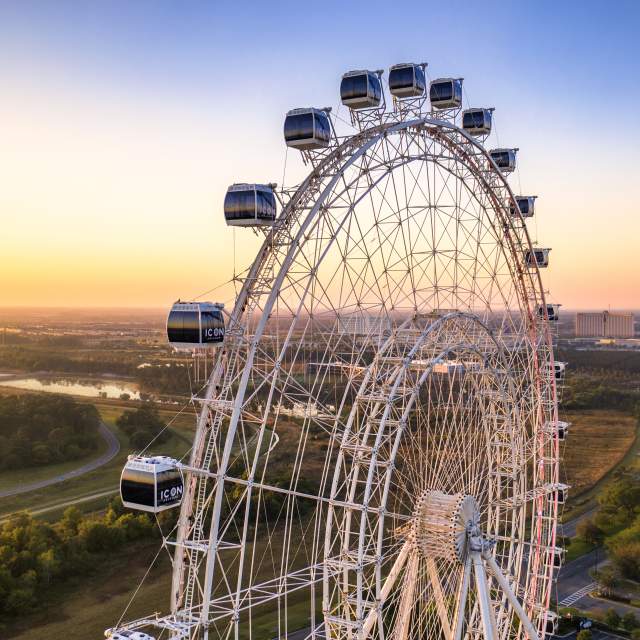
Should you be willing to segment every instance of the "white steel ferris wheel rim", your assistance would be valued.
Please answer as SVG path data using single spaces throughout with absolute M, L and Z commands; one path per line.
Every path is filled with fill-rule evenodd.
M 215 473 L 213 485 L 207 496 L 208 506 L 212 511 L 210 533 L 190 546 L 194 524 L 200 515 L 193 510 L 203 481 L 193 476 L 187 486 L 179 524 L 173 579 L 171 620 L 182 627 L 187 638 L 201 628 L 207 636 L 211 618 L 222 605 L 212 594 L 214 575 L 219 566 L 221 511 L 230 458 L 256 353 L 268 321 L 297 250 L 334 187 L 350 167 L 380 140 L 405 131 L 419 131 L 428 136 L 441 136 L 441 141 L 451 145 L 459 162 L 471 148 L 489 164 L 508 200 L 518 208 L 510 188 L 483 148 L 460 129 L 449 123 L 422 117 L 414 121 L 379 127 L 353 137 L 320 164 L 302 184 L 283 213 L 278 225 L 267 238 L 245 281 L 230 318 L 228 334 L 229 344 L 219 356 L 205 393 L 190 463 L 191 467 L 204 469 Z M 522 252 L 532 247 L 521 217 L 519 236 L 515 233 L 505 199 L 493 195 L 494 189 L 478 171 L 476 177 L 484 183 L 485 193 L 496 200 L 494 210 L 504 231 L 505 255 L 511 255 L 509 266 L 516 270 L 513 279 L 521 314 L 530 330 L 531 353 L 546 363 L 553 363 L 551 340 L 546 323 L 541 325 L 538 316 L 538 306 L 545 303 L 539 272 L 523 266 Z M 549 602 L 551 570 L 545 567 L 542 574 L 538 565 L 544 548 L 555 544 L 556 501 L 541 493 L 532 497 L 540 503 L 532 515 L 532 526 L 539 529 L 538 550 L 530 554 L 529 565 L 537 577 L 534 586 L 529 578 L 524 589 L 530 613 L 544 609 Z M 296 215 L 305 217 L 299 223 L 296 235 L 288 239 L 288 251 L 271 283 L 271 290 L 261 308 L 262 314 L 251 336 L 243 337 L 245 311 L 266 281 L 261 275 L 274 249 L 274 237 L 294 228 Z M 238 636 L 238 612 L 251 587 L 243 588 L 243 562 L 241 558 L 236 587 L 229 585 L 228 614 L 230 619 L 229 634 Z M 546 456 L 543 480 L 557 483 L 557 440 L 540 442 L 540 452 L 533 452 L 532 458 L 536 463 Z M 537 390 L 540 395 L 547 394 L 545 408 L 539 400 L 540 411 L 535 428 L 550 420 L 557 420 L 554 382 L 551 378 L 546 389 Z M 225 416 L 228 424 L 215 460 L 207 456 L 207 446 L 216 417 Z M 242 354 L 234 390 L 226 389 L 231 399 L 218 399 L 225 390 L 225 377 Z M 296 209 L 296 204 L 306 195 L 314 205 L 308 211 Z M 326 185 L 322 182 L 324 168 L 335 173 Z M 206 567 L 203 584 L 197 584 L 202 567 Z M 267 407 L 259 438 L 264 438 Z M 246 540 L 247 517 L 241 539 Z M 324 187 L 319 196 L 313 197 L 320 186 Z M 451 134 L 459 137 L 457 142 L 451 139 Z M 548 518 L 541 526 L 540 517 Z M 244 559 L 244 548 L 238 553 Z

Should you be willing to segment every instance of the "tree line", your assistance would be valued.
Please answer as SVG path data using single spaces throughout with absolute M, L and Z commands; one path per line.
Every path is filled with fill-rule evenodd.
M 98 448 L 100 441 L 99 431 L 100 417 L 94 405 L 78 402 L 68 396 L 56 394 L 24 394 L 20 395 L 0 397 L 0 470 L 39 466 L 76 459 L 86 455 Z

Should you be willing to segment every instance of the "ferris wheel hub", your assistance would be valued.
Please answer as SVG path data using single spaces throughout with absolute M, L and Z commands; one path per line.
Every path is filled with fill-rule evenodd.
M 412 538 L 417 549 L 424 557 L 433 559 L 437 558 L 464 563 L 467 555 L 469 543 L 469 531 L 478 529 L 479 521 L 479 508 L 477 502 L 473 496 L 460 493 L 452 494 L 446 494 L 437 490 L 426 490 L 418 498 L 414 512 L 412 528 Z

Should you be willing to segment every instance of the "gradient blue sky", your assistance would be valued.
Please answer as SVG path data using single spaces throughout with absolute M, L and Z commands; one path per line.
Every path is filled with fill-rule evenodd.
M 430 76 L 463 75 L 469 103 L 496 107 L 496 142 L 520 147 L 519 172 L 511 179 L 517 191 L 539 194 L 538 216 L 531 226 L 534 239 L 553 247 L 552 266 L 544 276 L 554 299 L 570 307 L 640 307 L 640 212 L 637 204 L 640 77 L 640 2 L 299 2 L 293 3 L 117 1 L 4 1 L 0 3 L 0 217 L 0 305 L 164 306 L 176 298 L 202 292 L 231 277 L 234 259 L 243 268 L 258 246 L 250 233 L 235 235 L 223 225 L 221 203 L 227 185 L 236 181 L 282 181 L 285 153 L 281 130 L 284 112 L 295 106 L 337 106 L 340 74 L 351 68 L 385 68 L 398 61 L 428 61 Z M 290 184 L 302 175 L 300 159 L 289 153 L 286 178 Z

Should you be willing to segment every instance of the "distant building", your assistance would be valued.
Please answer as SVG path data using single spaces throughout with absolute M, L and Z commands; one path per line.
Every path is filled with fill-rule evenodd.
M 604 311 L 595 313 L 577 313 L 576 318 L 576 337 L 622 338 L 634 338 L 634 318 L 632 313 L 628 312 L 614 312 Z

